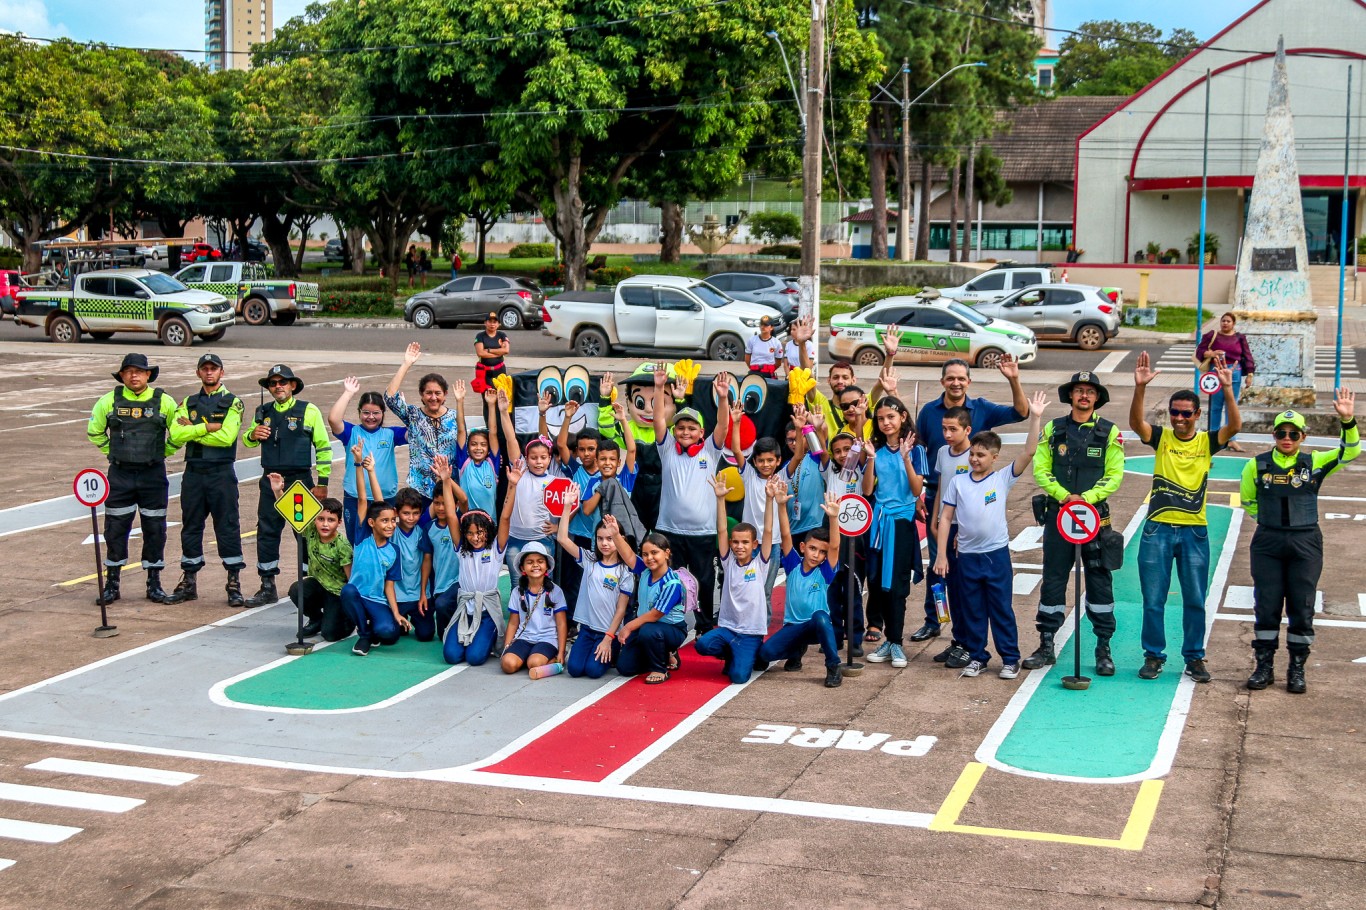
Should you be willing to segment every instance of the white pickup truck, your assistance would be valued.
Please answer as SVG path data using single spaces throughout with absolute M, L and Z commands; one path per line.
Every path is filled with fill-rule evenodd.
M 319 308 L 319 287 L 317 283 L 284 278 L 271 278 L 260 263 L 228 261 L 224 262 L 202 262 L 189 265 L 175 274 L 175 278 L 191 288 L 218 293 L 236 302 L 236 309 L 246 323 L 253 326 L 263 325 L 268 321 L 275 325 L 285 326 L 294 324 L 300 312 L 313 312 Z
M 177 280 L 156 270 L 123 269 L 90 272 L 76 277 L 71 291 L 25 290 L 19 296 L 15 317 L 18 324 L 43 329 L 55 343 L 79 342 L 84 332 L 99 341 L 119 332 L 155 333 L 166 346 L 189 346 L 197 338 L 211 342 L 219 340 L 235 322 L 232 304 L 220 294 L 190 289 Z
M 735 300 L 699 279 L 676 276 L 644 275 L 622 280 L 613 292 L 567 292 L 546 299 L 542 333 L 569 341 L 573 352 L 582 357 L 601 357 L 619 350 L 639 349 L 699 352 L 711 360 L 742 361 L 748 339 L 757 334 L 760 318 L 775 315 L 773 308 L 757 303 Z

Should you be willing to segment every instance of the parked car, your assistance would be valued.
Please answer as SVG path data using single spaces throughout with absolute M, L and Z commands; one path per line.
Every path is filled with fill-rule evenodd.
M 325 242 L 323 253 L 325 261 L 334 262 L 343 262 L 344 260 L 341 238 L 330 238 Z
M 643 275 L 622 280 L 613 292 L 566 292 L 546 300 L 544 333 L 569 341 L 574 352 L 581 357 L 603 357 L 618 349 L 639 349 L 701 352 L 712 360 L 737 361 L 743 358 L 747 339 L 757 333 L 760 319 L 772 315 L 772 309 L 761 304 L 736 300 L 720 292 L 705 281 L 679 276 Z
M 438 326 L 451 326 L 461 323 L 481 323 L 489 312 L 497 312 L 501 329 L 538 328 L 542 322 L 542 305 L 546 299 L 541 287 L 531 279 L 490 275 L 461 277 L 410 297 L 405 303 L 404 318 L 418 328 L 426 329 Z
M 21 274 L 18 270 L 0 269 L 0 316 L 14 316 L 16 312 L 17 302 L 20 290 L 25 287 Z
M 857 365 L 876 366 L 884 362 L 883 334 L 888 326 L 896 325 L 902 329 L 896 363 L 940 363 L 953 358 L 967 359 L 973 366 L 990 369 L 999 364 L 1002 353 L 1013 355 L 1021 364 L 1031 362 L 1037 357 L 1037 341 L 1029 329 L 1011 322 L 992 318 L 954 301 L 938 301 L 918 296 L 902 296 L 883 299 L 852 314 L 837 315 L 831 318 L 828 351 L 834 360 L 847 360 Z
M 270 249 L 268 245 L 258 240 L 248 239 L 245 244 L 245 253 L 239 253 L 236 242 L 229 244 L 223 251 L 224 258 L 237 261 L 254 262 L 265 262 L 270 255 Z
M 779 330 L 784 328 L 797 318 L 799 299 L 799 286 L 797 278 L 760 273 L 740 272 L 710 274 L 705 280 L 708 284 L 733 298 L 764 304 L 778 311 L 782 318 Z
M 200 261 L 217 261 L 223 258 L 222 252 L 209 244 L 201 242 L 181 247 L 181 254 L 182 262 L 189 263 Z
M 1000 301 L 975 305 L 974 309 L 986 316 L 1006 319 L 1030 328 L 1039 339 L 1072 342 L 1087 350 L 1099 349 L 1119 332 L 1123 313 L 1122 291 L 1118 288 L 1104 288 L 1085 285 L 1056 283 L 1031 286 L 1012 293 Z
M 260 264 L 253 262 L 216 262 L 192 264 L 176 273 L 175 278 L 191 288 L 216 292 L 236 302 L 236 311 L 248 325 L 261 326 L 268 321 L 279 326 L 293 325 L 300 313 L 315 312 L 319 306 L 319 287 L 317 283 L 284 278 L 271 278 Z
M 940 295 L 965 303 L 974 304 L 999 300 L 1014 291 L 1028 286 L 1052 283 L 1054 279 L 1051 268 L 1042 266 L 1018 267 L 1000 266 L 985 272 L 960 286 L 938 289 Z
M 124 269 L 87 272 L 74 278 L 72 291 L 26 290 L 20 294 L 16 316 L 17 324 L 41 328 L 56 343 L 78 342 L 84 332 L 100 341 L 118 332 L 154 333 L 167 346 L 189 346 L 197 338 L 217 342 L 236 321 L 232 304 L 220 294 L 190 289 L 171 276 L 152 270 Z
M 136 254 L 147 260 L 155 262 L 160 262 L 168 259 L 168 247 L 164 244 L 138 244 L 135 248 Z

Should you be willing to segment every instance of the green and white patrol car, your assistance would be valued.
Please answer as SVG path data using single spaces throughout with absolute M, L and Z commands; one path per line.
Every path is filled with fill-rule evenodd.
M 854 313 L 833 316 L 830 323 L 829 355 L 836 360 L 846 360 L 858 365 L 881 365 L 884 359 L 883 337 L 888 326 L 897 326 L 901 331 L 896 363 L 940 363 L 955 358 L 965 359 L 975 367 L 996 368 L 1002 354 L 1011 354 L 1022 364 L 1032 362 L 1037 356 L 1037 342 L 1032 330 L 1011 322 L 987 317 L 961 304 L 941 299 L 931 304 L 922 297 L 903 296 L 887 298 L 869 305 Z
M 83 333 L 101 341 L 118 332 L 154 333 L 167 346 L 188 346 L 197 338 L 213 342 L 221 338 L 235 321 L 233 306 L 223 295 L 192 289 L 162 272 L 140 269 L 120 269 L 89 272 L 76 277 L 71 291 L 25 290 L 18 299 L 15 316 L 17 324 L 43 329 L 54 342 L 68 343 L 80 341 Z
M 282 326 L 294 324 L 300 312 L 315 312 L 319 305 L 319 287 L 317 283 L 271 278 L 261 264 L 252 262 L 204 262 L 186 266 L 174 276 L 189 287 L 218 293 L 236 302 L 236 311 L 248 325 L 259 326 L 269 322 Z

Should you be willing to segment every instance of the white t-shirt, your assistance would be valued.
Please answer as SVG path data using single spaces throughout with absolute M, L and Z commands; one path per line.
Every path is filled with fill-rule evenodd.
M 947 495 L 948 484 L 955 476 L 970 473 L 971 469 L 969 460 L 971 445 L 958 455 L 953 454 L 948 445 L 944 445 L 939 450 L 936 457 L 936 474 L 940 479 L 940 483 L 945 496 Z M 958 524 L 956 516 L 954 524 Z M 932 501 L 928 506 L 933 507 Z
M 607 633 L 616 611 L 618 595 L 631 593 L 634 589 L 634 577 L 629 566 L 621 562 L 605 566 L 594 553 L 585 548 L 580 548 L 577 561 L 583 571 L 574 617 L 577 622 L 600 633 Z
M 495 545 L 466 554 L 461 548 L 456 547 L 456 558 L 459 564 L 459 579 L 460 589 L 465 592 L 488 592 L 497 591 L 500 572 L 503 566 L 504 550 Z
M 509 612 L 520 617 L 516 640 L 558 645 L 558 636 L 554 614 L 568 611 L 562 588 L 557 585 L 552 592 L 543 591 L 539 594 L 527 593 L 525 604 L 521 592 L 514 589 L 509 604 Z
M 852 468 L 840 469 L 832 462 L 824 468 L 826 492 L 839 497 L 849 494 L 863 495 L 862 490 L 862 483 L 864 467 L 857 464 L 857 456 L 851 456 L 856 465 Z
M 764 513 L 768 497 L 766 488 L 767 480 L 761 476 L 748 460 L 741 474 L 745 492 L 741 521 L 751 523 L 757 530 L 758 536 L 762 537 Z M 775 505 L 773 535 L 776 540 L 778 534 L 777 525 L 778 519 Z M 781 466 L 769 477 L 776 476 Z
M 958 524 L 957 546 L 960 553 L 980 554 L 992 552 L 1008 546 L 1010 540 L 1006 509 L 1009 490 L 1018 480 L 1012 462 L 977 482 L 970 473 L 955 475 L 947 487 L 943 487 L 943 505 L 955 507 Z
M 784 347 L 784 355 L 789 370 L 802 368 L 800 357 L 801 353 L 796 341 L 788 340 Z M 815 341 L 811 339 L 806 342 L 807 357 L 810 363 L 815 364 L 817 353 Z
M 740 566 L 730 551 L 721 561 L 723 570 L 722 594 L 718 617 L 719 626 L 739 634 L 764 636 L 767 632 L 768 614 L 765 593 L 765 585 L 768 573 L 768 561 L 761 556 L 757 546 L 749 562 L 745 566 Z
M 545 488 L 560 475 L 554 464 L 545 474 L 536 475 L 528 468 L 516 485 L 516 498 L 510 519 L 509 532 L 512 537 L 522 540 L 540 540 L 549 536 L 542 526 L 553 519 L 545 502 Z
M 746 351 L 750 357 L 750 366 L 755 367 L 776 364 L 778 357 L 782 350 L 782 344 L 775 336 L 765 340 L 756 334 L 750 337 L 746 345 Z
M 671 431 L 656 443 L 661 461 L 662 487 L 657 530 L 682 535 L 716 535 L 716 515 L 715 492 L 708 480 L 716 474 L 721 459 L 721 452 L 710 435 L 706 437 L 701 449 L 695 457 L 679 453 L 673 436 Z

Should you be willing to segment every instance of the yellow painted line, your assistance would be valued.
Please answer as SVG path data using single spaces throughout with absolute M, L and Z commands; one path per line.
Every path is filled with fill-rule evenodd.
M 67 587 L 95 580 L 101 576 L 95 574 L 90 574 L 75 579 L 62 582 L 56 586 Z M 123 566 L 124 570 L 130 571 L 141 567 L 140 561 Z M 254 536 L 257 532 L 254 528 L 253 530 L 242 534 L 240 538 L 244 539 Z M 216 540 L 211 540 L 208 545 L 216 545 Z
M 1118 839 L 1098 838 L 1055 833 L 984 827 L 958 824 L 958 819 L 966 806 L 987 768 L 985 764 L 975 762 L 967 764 L 958 780 L 930 823 L 928 830 L 1027 840 L 1070 844 L 1133 851 L 1142 850 L 1149 832 L 1164 785 L 1162 781 L 1150 780 L 1141 782 L 1139 792 L 1122 833 Z

